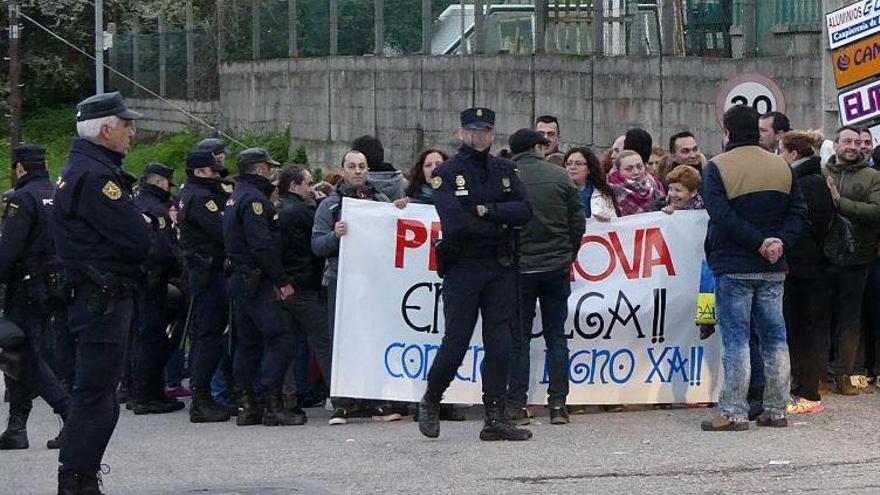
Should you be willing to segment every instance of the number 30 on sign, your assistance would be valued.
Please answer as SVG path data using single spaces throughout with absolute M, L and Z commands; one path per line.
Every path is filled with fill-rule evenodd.
M 760 74 L 740 74 L 728 80 L 724 83 L 716 97 L 716 114 L 720 123 L 723 119 L 724 113 L 731 107 L 742 104 L 751 106 L 761 115 L 773 111 L 785 112 L 785 100 L 782 91 L 774 81 Z

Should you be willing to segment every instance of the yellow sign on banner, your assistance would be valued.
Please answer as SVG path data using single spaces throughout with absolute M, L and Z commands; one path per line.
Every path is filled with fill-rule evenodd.
M 876 76 L 880 76 L 880 33 L 866 39 L 858 41 L 847 46 L 834 51 L 832 55 L 832 64 L 837 88 L 842 88 Z

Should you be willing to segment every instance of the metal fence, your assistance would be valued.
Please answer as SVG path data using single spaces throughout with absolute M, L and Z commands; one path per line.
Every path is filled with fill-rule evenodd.
M 115 68 L 159 94 L 174 98 L 212 99 L 217 96 L 217 63 L 292 57 L 318 57 L 338 55 L 364 55 L 395 56 L 415 54 L 440 55 L 486 53 L 531 54 L 537 52 L 606 56 L 655 55 L 720 57 L 814 55 L 821 47 L 821 0 L 495 0 L 217 0 L 210 18 L 197 21 L 189 32 L 180 26 L 164 26 L 160 19 L 137 20 L 136 29 L 116 34 L 109 58 Z M 110 85 L 132 96 L 143 92 L 111 74 Z

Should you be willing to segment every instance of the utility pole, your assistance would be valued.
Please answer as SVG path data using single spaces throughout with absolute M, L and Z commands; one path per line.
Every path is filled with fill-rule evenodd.
M 8 5 L 9 19 L 9 26 L 8 30 L 9 40 L 8 46 L 10 87 L 9 99 L 10 115 L 10 164 L 12 164 L 13 148 L 22 141 L 22 103 L 21 80 L 21 33 L 19 23 L 19 0 L 10 0 Z
M 96 94 L 104 93 L 104 62 L 103 57 L 104 47 L 103 24 L 103 0 L 95 0 L 95 68 Z

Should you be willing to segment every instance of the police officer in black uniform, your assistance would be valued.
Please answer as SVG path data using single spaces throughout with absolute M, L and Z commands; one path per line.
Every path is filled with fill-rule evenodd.
M 270 198 L 276 189 L 270 181 L 271 167 L 278 165 L 263 148 L 250 148 L 238 154 L 239 175 L 236 188 L 227 205 L 223 226 L 226 248 L 232 267 L 229 289 L 233 299 L 235 324 L 237 334 L 234 361 L 235 384 L 239 392 L 239 409 L 236 421 L 239 426 L 262 424 L 268 426 L 305 424 L 305 416 L 285 409 L 282 392 L 284 375 L 293 359 L 294 343 L 294 330 L 285 323 L 281 304 L 294 296 L 294 291 L 284 272 L 281 260 L 281 238 L 276 210 Z M 265 407 L 261 412 L 256 403 L 253 386 L 258 378 L 265 392 Z
M 217 166 L 224 178 L 227 176 L 227 170 L 225 166 L 226 148 L 225 143 L 222 139 L 216 138 L 206 138 L 198 142 L 195 149 L 210 151 L 214 157 Z
M 134 122 L 140 115 L 127 109 L 119 92 L 90 97 L 77 105 L 77 131 L 80 136 L 72 145 L 69 157 L 60 177 L 50 224 L 57 251 L 72 288 L 72 298 L 68 311 L 68 327 L 76 339 L 77 357 L 71 409 L 64 430 L 60 454 L 59 495 L 100 493 L 98 475 L 103 455 L 119 417 L 119 404 L 116 391 L 123 373 L 128 334 L 131 326 L 135 295 L 145 279 L 144 261 L 150 245 L 147 218 L 142 215 L 133 201 L 130 178 L 121 167 L 134 135 Z
M 194 341 L 190 358 L 192 401 L 190 408 L 190 421 L 195 423 L 228 421 L 230 414 L 211 397 L 210 382 L 223 355 L 223 335 L 228 323 L 229 305 L 223 268 L 226 258 L 223 234 L 223 212 L 230 193 L 234 190 L 231 184 L 223 181 L 222 176 L 226 175 L 225 169 L 218 163 L 210 150 L 195 150 L 188 154 L 186 164 L 187 177 L 180 194 L 179 213 L 180 242 L 183 250 L 192 296 L 191 323 L 193 327 Z
M 5 309 L 7 318 L 21 328 L 26 336 L 26 341 L 21 347 L 21 376 L 17 380 L 6 376 L 6 384 L 9 395 L 10 409 L 7 428 L 0 436 L 0 450 L 28 448 L 27 423 L 34 397 L 42 397 L 63 420 L 67 418 L 70 400 L 47 363 L 43 351 L 44 338 L 48 338 L 49 316 L 55 306 L 63 302 L 59 300 L 58 261 L 49 229 L 49 220 L 55 189 L 48 176 L 44 148 L 26 144 L 14 146 L 14 157 L 11 171 L 15 186 L 4 210 L 2 233 L 0 237 L 0 282 L 6 286 L 6 300 L 0 302 L 0 310 Z M 57 443 L 50 440 L 49 448 L 57 448 Z
M 140 186 L 135 197 L 135 203 L 143 214 L 151 218 L 151 248 L 148 256 L 146 286 L 136 303 L 137 332 L 133 349 L 133 377 L 134 393 L 131 401 L 134 414 L 161 414 L 180 410 L 185 407 L 182 401 L 165 397 L 163 383 L 163 371 L 170 351 L 166 329 L 169 323 L 167 308 L 168 302 L 168 279 L 177 273 L 178 263 L 176 257 L 176 236 L 168 211 L 171 187 L 173 186 L 173 169 L 159 163 L 149 163 L 140 179 Z
M 513 262 L 512 227 L 525 225 L 531 219 L 531 208 L 513 162 L 495 157 L 488 152 L 494 138 L 494 112 L 486 108 L 470 108 L 461 113 L 462 128 L 456 134 L 462 145 L 455 157 L 441 164 L 434 172 L 432 182 L 434 202 L 441 221 L 443 240 L 439 255 L 444 275 L 443 298 L 445 322 L 445 334 L 428 376 L 427 390 L 419 405 L 419 429 L 426 436 L 433 438 L 439 436 L 439 415 L 442 396 L 452 380 L 466 353 L 478 316 L 482 316 L 482 333 L 485 352 L 482 375 L 485 424 L 480 434 L 480 440 L 527 440 L 532 436 L 530 431 L 517 428 L 507 421 L 504 404 L 507 382 L 509 356 L 516 310 L 516 277 Z

